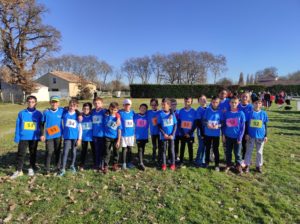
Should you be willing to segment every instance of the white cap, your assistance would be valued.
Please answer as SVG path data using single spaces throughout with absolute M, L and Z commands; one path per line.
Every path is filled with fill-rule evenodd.
M 126 99 L 123 101 L 123 105 L 130 104 L 128 105 L 132 105 L 132 103 L 130 99 Z

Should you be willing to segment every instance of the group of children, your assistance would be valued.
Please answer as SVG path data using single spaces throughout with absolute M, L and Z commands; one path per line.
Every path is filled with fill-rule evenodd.
M 160 109 L 158 99 L 150 99 L 150 111 L 146 103 L 140 104 L 138 112 L 134 112 L 131 107 L 132 103 L 130 99 L 124 99 L 122 110 L 116 102 L 110 103 L 107 109 L 103 109 L 103 99 L 98 97 L 94 99 L 93 104 L 84 102 L 81 113 L 78 109 L 78 102 L 75 98 L 70 100 L 68 107 L 63 108 L 59 106 L 59 97 L 53 96 L 50 100 L 50 107 L 42 113 L 36 109 L 37 99 L 33 96 L 27 97 L 27 108 L 20 112 L 16 122 L 15 141 L 18 145 L 17 162 L 17 169 L 11 177 L 13 179 L 23 175 L 22 169 L 28 146 L 30 154 L 30 167 L 28 171 L 28 176 L 33 176 L 36 169 L 36 157 L 38 141 L 46 142 L 45 170 L 46 174 L 50 173 L 53 154 L 55 158 L 55 170 L 61 176 L 65 175 L 70 150 L 71 152 L 71 163 L 70 168 L 71 172 L 76 173 L 76 162 L 77 148 L 81 145 L 81 155 L 79 169 L 84 170 L 89 145 L 92 151 L 94 169 L 105 174 L 109 171 L 110 160 L 112 155 L 112 170 L 117 171 L 119 167 L 119 152 L 121 155 L 122 169 L 133 168 L 133 148 L 136 142 L 138 151 L 138 169 L 145 170 L 144 160 L 145 148 L 149 138 L 149 129 L 152 143 L 152 159 L 164 172 L 167 168 L 167 163 L 172 171 L 184 164 L 185 145 L 187 145 L 189 163 L 202 168 L 208 167 L 211 159 L 211 151 L 213 152 L 216 171 L 220 171 L 219 165 L 220 161 L 219 151 L 220 139 L 222 139 L 226 164 L 225 173 L 232 168 L 232 151 L 235 157 L 235 167 L 238 173 L 249 172 L 252 153 L 255 145 L 257 150 L 256 163 L 256 170 L 262 173 L 263 157 L 263 147 L 267 139 L 267 128 L 268 116 L 262 108 L 262 101 L 258 99 L 250 104 L 250 93 L 244 92 L 240 100 L 236 95 L 229 99 L 226 90 L 222 90 L 219 95 L 212 97 L 211 102 L 208 106 L 206 98 L 203 94 L 198 100 L 200 105 L 196 110 L 192 108 L 193 99 L 189 97 L 184 98 L 184 108 L 178 110 L 176 99 L 162 98 Z M 198 138 L 198 147 L 196 159 L 193 154 L 194 135 L 195 131 Z M 63 149 L 61 152 L 62 138 L 63 140 Z

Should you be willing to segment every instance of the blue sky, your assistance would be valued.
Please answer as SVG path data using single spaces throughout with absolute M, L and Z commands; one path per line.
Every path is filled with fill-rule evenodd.
M 149 55 L 159 52 L 165 54 L 176 51 L 188 50 L 207 51 L 226 56 L 228 69 L 226 76 L 237 81 L 240 71 L 245 74 L 252 73 L 269 66 L 277 66 L 280 76 L 300 69 L 300 0 L 294 0 L 179 0 L 83 0 L 40 0 L 50 11 L 44 16 L 44 22 L 57 28 L 62 33 L 61 50 L 59 54 L 95 55 L 116 67 L 120 66 L 126 58 Z M 211 77 L 208 82 L 213 82 Z

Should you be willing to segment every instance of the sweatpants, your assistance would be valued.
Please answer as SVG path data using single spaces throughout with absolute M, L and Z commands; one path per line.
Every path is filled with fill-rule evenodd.
M 220 137 L 218 136 L 205 136 L 204 140 L 206 149 L 210 149 L 212 144 L 212 146 L 214 155 L 215 165 L 216 167 L 219 166 L 219 149 Z M 208 166 L 210 159 L 210 150 L 206 150 L 205 161 L 205 162 Z
M 103 166 L 103 162 L 105 149 L 105 141 L 104 137 L 93 137 L 93 141 L 95 150 L 95 165 L 94 169 L 98 169 L 102 167 Z
M 61 144 L 62 140 L 60 136 L 59 138 L 55 138 L 46 140 L 46 150 L 45 167 L 47 172 L 51 171 L 50 170 L 51 162 L 53 154 L 54 152 L 55 160 L 55 167 L 56 169 L 60 169 L 61 163 Z
M 139 161 L 139 165 L 142 165 L 143 163 L 143 158 L 146 144 L 148 143 L 148 140 L 137 140 L 138 154 Z
M 160 142 L 159 135 L 151 135 L 152 147 L 153 150 L 152 155 L 152 160 L 155 160 L 157 155 L 157 149 L 161 148 L 160 147 Z
M 196 157 L 195 161 L 198 165 L 206 163 L 205 162 L 205 156 L 206 150 L 205 152 L 206 146 L 205 148 L 204 138 L 203 140 L 202 136 L 198 135 L 198 148 Z
M 132 147 L 130 146 L 126 146 L 128 147 L 122 147 L 122 157 L 123 163 L 131 163 L 132 161 Z
M 77 150 L 76 146 L 77 140 L 73 139 L 65 139 L 64 142 L 64 146 L 62 156 L 62 169 L 65 170 L 66 168 L 68 157 L 69 151 L 73 152 L 72 153 L 72 156 L 71 167 L 75 167 L 76 158 Z
M 252 153 L 254 149 L 254 145 L 256 148 L 256 167 L 259 167 L 263 165 L 263 155 L 264 139 L 262 139 L 250 138 L 247 143 L 247 149 L 245 157 L 245 162 L 247 166 L 250 166 L 251 162 Z
M 111 150 L 113 153 L 113 164 L 117 164 L 119 159 L 119 149 L 116 147 L 117 139 L 109 138 L 106 137 L 104 140 L 105 142 L 104 162 L 104 166 L 108 166 L 110 161 L 111 154 Z
M 29 148 L 30 158 L 30 168 L 35 169 L 36 169 L 36 161 L 37 151 L 38 141 L 34 140 L 20 140 L 19 144 L 18 144 L 17 163 L 17 171 L 22 171 L 26 155 L 27 147 Z
M 82 147 L 81 154 L 81 162 L 80 166 L 83 167 L 85 166 L 86 159 L 88 147 L 88 145 L 89 143 L 92 151 L 93 161 L 93 166 L 96 167 L 96 155 L 95 151 L 94 142 L 92 141 L 90 142 L 86 141 L 82 141 L 82 142 L 81 146 L 82 145 L 81 149 Z
M 175 160 L 174 145 L 174 141 L 173 139 L 171 140 L 161 140 L 161 146 L 159 152 L 162 164 L 165 165 L 166 165 L 166 154 L 169 149 L 171 152 L 172 157 L 171 158 L 171 164 L 175 164 Z
M 183 163 L 184 159 L 185 147 L 187 143 L 189 156 L 189 161 L 190 163 L 193 162 L 193 149 L 194 137 L 187 138 L 181 137 L 180 146 L 180 162 Z

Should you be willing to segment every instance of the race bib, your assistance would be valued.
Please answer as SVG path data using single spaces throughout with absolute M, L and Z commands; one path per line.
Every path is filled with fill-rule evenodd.
M 36 122 L 24 122 L 24 130 L 36 130 Z
M 152 118 L 152 122 L 153 126 L 156 126 L 157 124 L 157 117 L 153 117 L 155 118 Z
M 146 127 L 147 125 L 147 120 L 142 119 L 138 119 L 137 122 L 136 126 L 139 127 Z
M 226 119 L 226 126 L 229 127 L 238 127 L 238 118 L 230 118 Z
M 46 129 L 48 134 L 49 135 L 51 135 L 49 136 L 56 134 L 60 132 L 60 128 L 56 125 L 54 126 L 52 126 Z
M 92 128 L 92 122 L 85 122 L 81 124 L 82 128 L 82 130 L 91 130 Z
M 218 121 L 209 120 L 208 123 L 208 127 L 214 129 L 219 129 L 219 125 Z
M 131 127 L 130 128 L 134 126 L 133 120 L 125 120 L 125 127 L 127 128 Z
M 114 130 L 116 130 L 118 126 L 117 127 L 117 123 L 111 120 L 107 123 L 107 126 Z
M 98 124 L 102 123 L 102 116 L 94 116 L 92 117 L 93 121 L 93 124 Z
M 171 126 L 174 124 L 173 119 L 163 119 L 163 123 L 164 127 Z
M 192 129 L 192 122 L 188 121 L 182 121 L 181 124 L 181 128 L 186 129 Z
M 77 123 L 76 120 L 71 119 L 67 119 L 66 126 L 66 127 L 75 128 L 77 127 Z
M 250 127 L 257 128 L 262 128 L 262 120 L 257 120 L 251 119 L 250 122 Z

